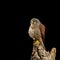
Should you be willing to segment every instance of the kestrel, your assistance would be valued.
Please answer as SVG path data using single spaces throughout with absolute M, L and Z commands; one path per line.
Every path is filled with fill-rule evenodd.
M 40 20 L 36 18 L 32 18 L 30 22 L 30 26 L 28 32 L 29 35 L 33 40 L 38 39 L 41 37 L 44 37 L 45 35 L 45 26 L 39 21 Z

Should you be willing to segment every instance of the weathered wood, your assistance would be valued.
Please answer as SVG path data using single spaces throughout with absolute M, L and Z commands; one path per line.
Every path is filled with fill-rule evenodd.
M 31 60 L 55 60 L 56 54 L 56 48 L 52 48 L 50 52 L 48 51 L 46 51 L 46 50 L 41 43 L 36 42 L 34 43 L 33 44 L 33 49 L 32 53 Z

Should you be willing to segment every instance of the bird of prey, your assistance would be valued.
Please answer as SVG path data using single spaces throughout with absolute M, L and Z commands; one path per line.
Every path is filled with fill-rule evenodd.
M 37 39 L 41 37 L 45 37 L 45 26 L 39 21 L 40 20 L 36 18 L 32 18 L 30 22 L 30 26 L 28 32 L 30 37 L 34 39 L 32 40 Z
M 40 40 L 40 42 L 42 38 L 45 37 L 45 26 L 41 23 L 39 19 L 35 18 L 32 18 L 30 22 L 30 26 L 28 32 L 29 36 L 34 40 Z

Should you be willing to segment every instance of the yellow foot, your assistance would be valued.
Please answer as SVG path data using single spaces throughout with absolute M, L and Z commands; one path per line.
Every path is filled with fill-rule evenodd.
M 35 40 L 33 44 L 33 45 L 37 45 L 38 44 L 39 46 L 40 42 L 41 41 Z

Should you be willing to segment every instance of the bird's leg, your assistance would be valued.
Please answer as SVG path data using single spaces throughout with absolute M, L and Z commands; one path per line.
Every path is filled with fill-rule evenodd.
M 33 46 L 35 46 L 37 48 L 39 45 L 40 43 L 37 39 L 35 42 L 34 40 Z

